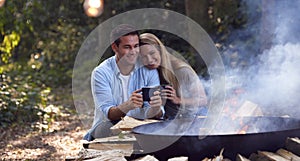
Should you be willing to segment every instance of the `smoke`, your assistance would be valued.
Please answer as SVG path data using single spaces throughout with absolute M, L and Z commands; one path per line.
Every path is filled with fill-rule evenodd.
M 274 4 L 275 5 L 275 9 L 272 13 L 274 18 L 273 20 L 276 27 L 274 34 L 275 36 L 274 43 L 280 44 L 291 43 L 299 43 L 300 39 L 299 40 L 300 31 L 299 26 L 300 22 L 300 18 L 298 14 L 300 7 L 300 1 L 296 0 L 291 0 L 289 1 L 279 1 Z
M 247 92 L 244 97 L 248 98 L 261 105 L 267 111 L 271 114 L 275 114 L 281 111 L 283 115 L 284 114 L 292 114 L 295 112 L 299 112 L 299 107 L 297 108 L 300 102 L 299 100 L 300 90 L 300 54 L 297 52 L 300 51 L 300 44 L 293 44 L 289 43 L 284 45 L 275 45 L 269 50 L 264 51 L 259 58 L 260 62 L 262 62 L 258 68 L 257 73 L 250 73 L 254 75 L 252 79 L 247 80 L 248 87 Z M 252 69 L 257 67 L 252 67 L 251 71 L 256 71 Z
M 227 89 L 238 88 L 242 88 L 246 90 L 239 98 L 243 100 L 249 100 L 259 105 L 262 109 L 265 115 L 284 115 L 297 116 L 300 112 L 299 103 L 300 105 L 300 53 L 299 55 L 300 47 L 300 19 L 297 15 L 300 8 L 300 1 L 294 0 L 289 1 L 271 1 L 267 3 L 255 1 L 245 1 L 248 7 L 248 12 L 249 22 L 246 29 L 238 31 L 232 35 L 232 37 L 239 38 L 251 35 L 255 37 L 256 42 L 252 43 L 250 48 L 246 42 L 242 43 L 243 39 L 237 43 L 232 43 L 230 48 L 224 51 L 222 55 L 227 56 L 227 61 L 229 68 L 227 68 Z M 256 10 L 260 8 L 260 13 Z M 231 98 L 230 94 L 226 97 Z M 255 54 L 252 52 L 260 52 Z

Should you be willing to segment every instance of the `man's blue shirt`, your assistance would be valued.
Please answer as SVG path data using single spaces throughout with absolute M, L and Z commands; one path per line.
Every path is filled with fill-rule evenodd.
M 116 58 L 117 57 L 113 56 L 108 59 L 104 61 L 98 66 L 93 70 L 91 78 L 91 86 L 95 107 L 94 116 L 94 120 L 92 129 L 99 123 L 104 120 L 108 121 L 108 112 L 110 108 L 121 104 L 128 100 L 123 100 L 122 93 L 123 93 L 122 84 L 120 77 L 120 71 L 116 63 Z M 157 86 L 160 84 L 157 70 L 150 70 L 140 64 L 136 64 L 134 69 L 130 75 L 128 87 L 128 96 L 130 96 L 132 92 L 143 87 L 148 86 Z M 150 107 L 148 102 L 144 102 L 143 108 L 137 108 L 129 111 L 126 115 L 139 119 L 147 119 L 147 113 Z M 163 114 L 164 112 L 163 108 L 162 106 Z

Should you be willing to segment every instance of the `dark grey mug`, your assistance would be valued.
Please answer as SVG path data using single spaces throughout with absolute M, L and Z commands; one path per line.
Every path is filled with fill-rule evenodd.
M 143 87 L 142 89 L 143 101 L 150 101 L 150 96 L 151 98 L 154 94 L 154 92 L 159 90 L 161 88 L 158 86 L 154 87 Z

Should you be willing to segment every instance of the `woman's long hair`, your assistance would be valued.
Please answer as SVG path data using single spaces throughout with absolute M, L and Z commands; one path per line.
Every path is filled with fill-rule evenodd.
M 174 88 L 175 90 L 176 88 L 178 93 L 179 89 L 179 83 L 173 71 L 182 67 L 186 67 L 191 68 L 190 66 L 185 63 L 181 60 L 172 55 L 168 52 L 166 48 L 160 40 L 154 35 L 150 33 L 144 33 L 140 35 L 141 46 L 142 45 L 146 45 L 144 44 L 153 45 L 160 53 L 161 59 L 161 63 L 159 69 L 158 67 L 158 71 L 162 73 L 162 75 L 166 81 L 170 83 Z
M 154 46 L 160 53 L 161 58 L 161 62 L 160 66 L 157 70 L 163 78 L 160 78 L 160 80 L 164 79 L 167 82 L 171 84 L 176 91 L 177 95 L 182 99 L 181 103 L 182 107 L 186 107 L 185 104 L 192 108 L 188 108 L 196 111 L 191 112 L 193 114 L 199 109 L 193 107 L 206 106 L 207 104 L 207 98 L 202 84 L 196 73 L 191 66 L 186 63 L 183 58 L 175 56 L 169 53 L 166 48 L 158 38 L 154 35 L 150 33 L 144 33 L 140 35 L 141 46 L 146 44 Z M 189 70 L 182 70 L 184 71 L 188 71 L 187 73 L 183 73 L 177 72 L 184 68 Z M 185 74 L 189 75 L 187 78 Z M 182 75 L 175 75 L 178 74 L 184 74 Z

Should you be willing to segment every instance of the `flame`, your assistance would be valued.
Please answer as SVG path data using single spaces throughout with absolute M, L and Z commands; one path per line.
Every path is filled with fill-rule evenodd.
M 236 122 L 235 127 L 233 127 L 232 132 L 236 133 L 237 134 L 246 134 L 249 129 L 249 125 L 247 125 L 243 122 L 243 118 L 237 115 L 237 110 L 240 108 L 242 99 L 239 97 L 247 91 L 241 87 L 236 87 L 235 89 L 231 91 L 230 97 L 226 99 L 225 105 L 222 111 L 222 114 L 229 117 L 233 122 Z
M 249 129 L 249 126 L 248 125 L 244 125 L 243 121 L 241 118 L 240 125 L 242 128 L 240 128 L 240 130 L 236 133 L 241 134 L 246 134 L 248 129 Z
M 246 134 L 249 127 L 250 126 L 246 125 L 237 133 L 240 134 Z

